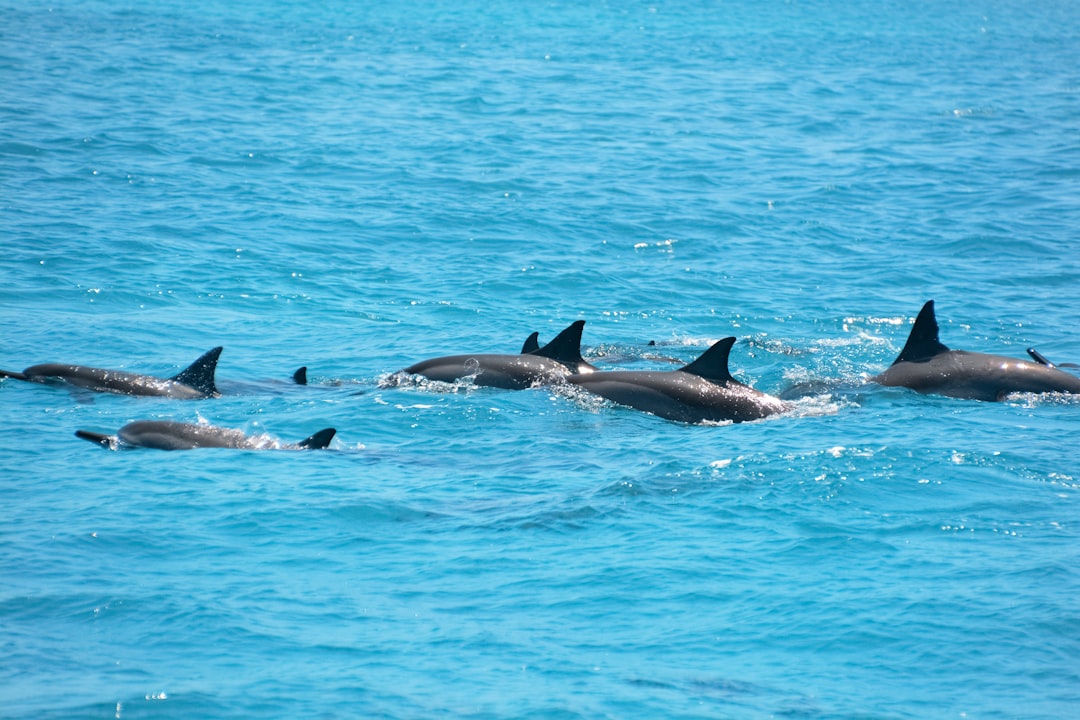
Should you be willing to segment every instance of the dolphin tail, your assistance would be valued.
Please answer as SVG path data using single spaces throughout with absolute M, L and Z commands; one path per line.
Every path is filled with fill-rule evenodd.
M 21 372 L 13 371 L 0 370 L 0 378 L 11 378 L 25 381 L 29 379 L 27 375 Z
M 199 358 L 187 368 L 171 379 L 189 386 L 209 396 L 219 396 L 215 381 L 216 365 L 223 348 L 219 346 L 208 351 Z
M 551 359 L 570 367 L 575 373 L 583 366 L 589 366 L 581 355 L 580 346 L 583 328 L 585 324 L 585 320 L 577 320 L 561 332 L 549 343 L 531 353 Z
M 1080 368 L 1080 365 L 1073 363 L 1064 363 L 1056 364 L 1050 361 L 1038 351 L 1034 348 L 1027 348 L 1027 353 L 1038 363 L 1046 366 L 1050 368 Z
M 1056 368 L 1055 364 L 1050 361 L 1033 347 L 1027 348 L 1027 352 L 1035 362 L 1050 368 Z
M 298 443 L 299 448 L 310 449 L 325 449 L 332 440 L 336 433 L 335 428 L 325 428 Z
M 948 352 L 949 348 L 939 342 L 939 327 L 936 319 L 933 300 L 929 300 L 923 307 L 916 319 L 908 339 L 903 349 L 893 364 L 901 362 L 924 362 L 941 353 Z
M 292 378 L 295 383 L 299 385 L 308 385 L 307 372 L 307 366 L 302 366 L 293 373 Z
M 525 341 L 520 354 L 529 354 L 534 353 L 539 349 L 538 336 L 538 332 L 533 331 Z
M 698 358 L 680 369 L 682 371 L 719 384 L 725 384 L 729 382 L 737 382 L 731 375 L 729 371 L 729 355 L 732 347 L 736 341 L 736 337 L 728 337 L 716 342 Z
M 82 430 L 77 430 L 74 434 L 78 437 L 101 445 L 110 449 L 115 449 L 117 441 L 116 437 L 105 434 L 98 433 Z

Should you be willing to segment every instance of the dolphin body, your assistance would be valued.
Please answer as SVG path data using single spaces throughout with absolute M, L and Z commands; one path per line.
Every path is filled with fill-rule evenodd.
M 788 409 L 788 404 L 778 398 L 758 391 L 735 380 L 728 370 L 729 353 L 736 339 L 730 336 L 715 343 L 696 360 L 678 370 L 668 371 L 612 371 L 570 376 L 567 381 L 611 401 L 656 415 L 669 420 L 689 423 L 714 422 L 740 422 L 760 419 Z
M 0 377 L 9 377 L 25 381 L 49 384 L 64 383 L 93 391 L 142 396 L 168 397 L 178 399 L 197 399 L 220 396 L 215 381 L 215 373 L 218 360 L 223 348 L 219 346 L 208 351 L 176 376 L 167 379 L 127 372 L 75 365 L 52 363 L 36 365 L 19 372 L 0 370 Z
M 144 447 L 165 450 L 183 450 L 199 448 L 264 449 L 322 449 L 328 446 L 336 432 L 334 428 L 326 428 L 296 444 L 280 444 L 266 438 L 251 437 L 238 430 L 213 426 L 164 421 L 136 421 L 123 426 L 115 436 L 80 430 L 76 431 L 76 436 L 111 448 L 121 447 L 128 448 Z
M 443 382 L 453 382 L 471 376 L 475 385 L 508 389 L 524 389 L 535 385 L 557 383 L 575 375 L 594 372 L 596 369 L 582 358 L 580 348 L 584 320 L 578 320 L 562 331 L 550 342 L 542 347 L 538 346 L 537 333 L 531 334 L 525 343 L 521 354 L 477 354 L 446 356 L 425 360 L 406 368 L 404 372 Z
M 1013 393 L 1045 393 L 1052 392 L 1080 394 L 1080 378 L 1058 369 L 1034 350 L 1028 351 L 1038 362 L 1014 359 L 1010 357 L 950 349 L 939 342 L 939 327 L 935 317 L 934 301 L 930 300 L 924 305 L 916 319 L 904 348 L 891 366 L 872 380 L 886 386 L 902 386 L 926 394 L 936 394 L 959 398 L 998 401 Z

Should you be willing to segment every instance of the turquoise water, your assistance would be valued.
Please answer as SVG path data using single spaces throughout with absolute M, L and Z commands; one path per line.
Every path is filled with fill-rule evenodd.
M 927 396 L 864 383 L 895 358 L 922 303 L 935 298 L 945 345 L 1020 357 L 1032 345 L 1056 362 L 1080 361 L 1080 143 L 1080 6 L 1070 2 L 842 3 L 323 3 L 15 3 L 0 9 L 0 368 L 58 361 L 170 376 L 219 343 L 221 399 L 188 402 L 79 393 L 4 379 L 0 388 L 0 716 L 45 718 L 518 717 L 549 718 L 1067 718 L 1080 706 L 1080 488 L 1076 401 L 1022 396 L 995 404 Z M 545 339 L 583 318 L 585 356 L 609 368 L 670 368 L 733 334 L 732 370 L 739 379 L 774 395 L 799 382 L 822 387 L 786 415 L 734 426 L 685 426 L 553 388 L 514 392 L 382 382 L 417 359 L 460 352 L 516 352 L 533 329 Z M 339 432 L 329 452 L 107 452 L 74 437 L 76 428 L 109 433 L 134 419 L 201 420 L 294 442 L 327 425 Z M 288 383 L 298 366 L 309 366 L 310 387 Z

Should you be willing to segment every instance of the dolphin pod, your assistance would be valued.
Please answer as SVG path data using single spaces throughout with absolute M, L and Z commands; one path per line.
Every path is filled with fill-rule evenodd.
M 737 338 L 727 337 L 715 343 L 695 360 L 675 370 L 601 370 L 583 359 L 580 345 L 585 320 L 577 320 L 542 347 L 535 332 L 529 335 L 518 354 L 465 354 L 437 357 L 415 363 L 394 375 L 398 378 L 411 375 L 442 382 L 472 381 L 473 385 L 506 389 L 521 389 L 545 385 L 574 386 L 617 404 L 678 422 L 743 422 L 761 419 L 791 409 L 791 403 L 737 381 L 729 371 L 729 355 Z M 891 366 L 871 379 L 877 384 L 958 398 L 997 402 L 1015 393 L 1059 393 L 1080 395 L 1080 378 L 1059 368 L 1080 366 L 1066 363 L 1055 365 L 1033 348 L 1026 350 L 1033 360 L 950 349 L 941 343 L 933 299 L 921 308 L 904 347 Z M 186 399 L 219 397 L 214 375 L 222 347 L 214 347 L 174 377 L 164 378 L 79 365 L 45 364 L 32 366 L 21 372 L 0 370 L 0 377 L 46 384 L 63 384 L 99 392 Z M 136 421 L 123 426 L 115 436 L 80 430 L 75 435 L 110 448 L 145 447 L 169 450 L 214 447 L 241 449 L 319 449 L 327 447 L 337 432 L 329 427 L 295 444 L 283 444 L 268 438 L 246 436 L 241 430 L 165 421 Z M 307 385 L 307 367 L 302 367 L 293 374 L 294 383 Z

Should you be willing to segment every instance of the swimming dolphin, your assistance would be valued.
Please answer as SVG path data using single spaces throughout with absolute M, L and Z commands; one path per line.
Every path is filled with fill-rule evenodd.
M 32 366 L 21 372 L 0 370 L 0 377 L 8 377 L 26 381 L 50 384 L 63 383 L 98 392 L 107 392 L 132 395 L 166 397 L 180 399 L 196 399 L 219 396 L 214 377 L 218 359 L 223 348 L 219 346 L 209 350 L 183 371 L 171 378 L 167 379 L 127 372 L 82 366 L 53 363 Z
M 76 436 L 110 448 L 125 447 L 140 447 L 167 450 L 182 450 L 198 448 L 265 449 L 322 449 L 327 447 L 335 435 L 335 428 L 326 428 L 296 444 L 282 444 L 264 437 L 251 437 L 238 430 L 212 426 L 165 421 L 136 421 L 123 426 L 115 436 L 80 430 L 76 431 Z
M 1058 369 L 1036 352 L 1029 350 L 1039 361 L 1035 362 L 1002 356 L 950 349 L 939 342 L 939 329 L 934 310 L 934 301 L 930 300 L 924 305 L 916 319 L 904 348 L 891 366 L 872 380 L 883 385 L 908 387 L 922 393 L 988 401 L 997 401 L 1012 393 L 1080 393 L 1080 378 Z
M 405 369 L 404 373 L 420 375 L 432 380 L 451 382 L 467 377 L 473 377 L 475 385 L 508 389 L 523 389 L 539 384 L 559 382 L 572 375 L 592 372 L 596 369 L 581 357 L 580 344 L 584 320 L 578 320 L 562 331 L 549 344 L 530 350 L 537 342 L 535 332 L 525 341 L 522 354 L 477 354 L 440 357 L 419 362 Z
M 609 400 L 671 420 L 690 423 L 756 420 L 787 409 L 788 405 L 780 399 L 753 389 L 735 380 L 728 370 L 729 353 L 736 339 L 730 336 L 715 343 L 693 362 L 673 371 L 613 371 L 571 376 L 567 381 Z

